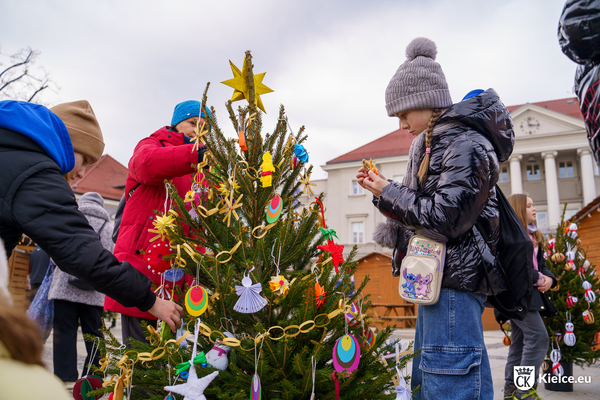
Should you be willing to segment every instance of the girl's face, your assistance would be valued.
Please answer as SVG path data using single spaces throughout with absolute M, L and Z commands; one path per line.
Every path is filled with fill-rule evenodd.
M 400 112 L 396 115 L 400 120 L 400 129 L 409 131 L 410 135 L 416 136 L 427 129 L 428 124 L 431 117 L 433 113 L 433 109 L 422 109 L 418 110 L 409 110 Z
M 535 223 L 536 221 L 536 211 L 531 198 L 527 196 L 526 209 L 526 213 L 527 223 Z
M 192 139 L 196 137 L 196 127 L 199 120 L 199 126 L 202 127 L 202 125 L 205 121 L 204 118 L 192 117 L 184 120 L 175 126 L 175 128 L 178 132 L 182 133 L 189 138 Z
M 86 168 L 89 164 L 89 160 L 85 156 L 78 152 L 74 152 L 75 164 L 74 168 L 70 171 L 69 175 L 72 180 L 79 178 L 79 179 L 83 178 Z

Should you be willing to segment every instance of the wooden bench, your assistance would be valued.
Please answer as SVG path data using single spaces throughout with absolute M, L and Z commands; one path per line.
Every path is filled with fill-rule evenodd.
M 372 324 L 379 330 L 381 330 L 391 322 L 400 322 L 399 328 L 414 327 L 416 318 L 415 312 L 416 308 L 416 304 L 406 303 L 401 304 L 383 303 L 371 303 L 371 308 L 366 312 L 371 314 L 372 318 Z M 385 310 L 383 315 L 378 315 L 376 308 L 383 307 Z M 393 311 L 394 315 L 391 315 Z

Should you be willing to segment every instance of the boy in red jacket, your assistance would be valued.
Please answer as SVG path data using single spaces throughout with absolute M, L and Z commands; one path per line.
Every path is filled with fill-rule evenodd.
M 139 142 L 129 162 L 129 171 L 125 191 L 127 198 L 120 225 L 114 253 L 120 261 L 126 260 L 160 287 L 160 276 L 149 269 L 143 258 L 144 252 L 150 245 L 150 239 L 157 235 L 148 231 L 153 228 L 153 223 L 156 216 L 155 210 L 164 210 L 166 196 L 165 180 L 169 181 L 183 199 L 192 184 L 191 174 L 196 171 L 196 165 L 202 162 L 207 147 L 200 145 L 196 151 L 191 141 L 196 135 L 196 126 L 204 124 L 205 112 L 209 113 L 208 109 L 202 111 L 200 102 L 193 100 L 181 102 L 175 107 L 170 126 L 165 126 Z M 140 341 L 145 341 L 145 333 L 140 324 L 144 320 L 150 325 L 156 327 L 157 321 L 155 317 L 134 307 L 126 307 L 107 296 L 105 302 L 105 310 L 121 313 L 122 335 L 124 342 L 130 337 Z

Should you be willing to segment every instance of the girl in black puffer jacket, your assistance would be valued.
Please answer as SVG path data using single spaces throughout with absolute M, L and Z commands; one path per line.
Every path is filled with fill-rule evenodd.
M 419 305 L 414 348 L 422 350 L 413 361 L 412 387 L 421 386 L 415 398 L 433 399 L 446 398 L 449 392 L 456 398 L 493 399 L 493 389 L 491 372 L 484 343 L 481 318 L 487 294 L 497 293 L 505 289 L 505 283 L 494 266 L 499 230 L 498 212 L 495 188 L 500 163 L 508 159 L 514 144 L 513 124 L 509 113 L 494 90 L 490 89 L 452 106 L 445 77 L 439 65 L 434 60 L 437 52 L 435 44 L 430 39 L 416 38 L 406 49 L 407 61 L 398 68 L 386 91 L 387 115 L 399 117 L 401 128 L 417 136 L 411 147 L 407 169 L 403 183 L 390 181 L 362 167 L 357 176 L 359 183 L 374 194 L 374 204 L 390 221 L 386 229 L 377 234 L 388 247 L 395 247 L 394 265 L 399 268 L 408 240 L 414 232 L 446 243 L 447 250 L 441 293 L 436 305 Z

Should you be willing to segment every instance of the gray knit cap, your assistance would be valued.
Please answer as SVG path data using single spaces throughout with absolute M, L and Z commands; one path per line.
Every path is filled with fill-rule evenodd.
M 391 117 L 402 111 L 420 109 L 447 108 L 453 104 L 445 77 L 440 65 L 435 62 L 437 47 L 433 41 L 423 37 L 412 39 L 406 49 L 406 55 L 407 59 L 397 70 L 387 87 L 385 97 L 387 114 Z

